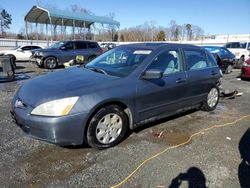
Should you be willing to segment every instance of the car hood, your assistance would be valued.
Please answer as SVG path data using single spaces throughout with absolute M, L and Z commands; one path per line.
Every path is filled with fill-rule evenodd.
M 34 107 L 39 104 L 53 100 L 59 99 L 67 97 L 77 96 L 81 96 L 94 90 L 96 90 L 103 86 L 107 83 L 113 80 L 119 79 L 119 78 L 98 73 L 92 71 L 84 68 L 73 67 L 75 68 L 70 68 L 65 70 L 59 71 L 42 76 L 36 78 L 28 81 L 21 86 L 17 93 L 17 97 L 21 100 L 26 104 Z

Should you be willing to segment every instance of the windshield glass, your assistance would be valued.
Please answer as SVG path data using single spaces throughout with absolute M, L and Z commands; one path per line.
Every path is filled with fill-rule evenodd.
M 64 46 L 65 42 L 58 42 L 56 43 L 51 45 L 49 48 L 57 49 L 63 46 Z
M 143 50 L 119 48 L 117 48 L 109 51 L 98 57 L 86 65 L 86 68 L 94 68 L 102 70 L 108 74 L 113 76 L 124 77 L 128 75 L 134 70 L 138 67 L 138 65 L 152 52 L 149 50 Z

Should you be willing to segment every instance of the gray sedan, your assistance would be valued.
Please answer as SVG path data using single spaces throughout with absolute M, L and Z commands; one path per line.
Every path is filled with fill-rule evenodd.
M 75 67 L 38 77 L 27 82 L 20 87 L 13 98 L 11 114 L 21 128 L 32 137 L 60 145 L 78 145 L 86 142 L 91 146 L 100 149 L 107 148 L 115 145 L 122 141 L 128 129 L 133 129 L 146 123 L 155 120 L 194 108 L 199 108 L 210 111 L 215 109 L 219 99 L 219 91 L 217 86 L 220 76 L 220 72 L 214 57 L 204 49 L 191 45 L 175 44 L 153 43 L 146 43 L 142 44 L 133 44 L 120 46 L 103 54 L 92 61 L 84 67 Z

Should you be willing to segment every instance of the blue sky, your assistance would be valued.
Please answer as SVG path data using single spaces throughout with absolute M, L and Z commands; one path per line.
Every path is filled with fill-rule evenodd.
M 19 32 L 21 28 L 24 28 L 24 17 L 30 8 L 34 5 L 41 4 L 45 5 L 50 4 L 55 6 L 59 9 L 65 9 L 71 5 L 76 4 L 92 11 L 95 15 L 102 16 L 109 14 L 109 12 L 115 12 L 115 20 L 120 21 L 121 25 L 121 28 L 130 27 L 142 24 L 146 21 L 154 20 L 159 25 L 167 27 L 171 20 L 176 20 L 177 23 L 181 25 L 185 23 L 191 23 L 199 26 L 203 28 L 206 34 L 233 34 L 250 33 L 250 0 L 140 0 L 64 0 L 0 0 L 0 8 L 6 9 L 12 16 L 13 22 L 11 26 L 11 31 Z

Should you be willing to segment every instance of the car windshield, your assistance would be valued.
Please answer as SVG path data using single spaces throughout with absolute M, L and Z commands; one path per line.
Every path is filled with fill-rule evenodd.
M 58 42 L 56 43 L 51 45 L 49 48 L 56 49 L 60 48 L 61 47 L 66 43 L 64 42 Z
M 142 62 L 151 52 L 151 50 L 137 49 L 117 48 L 109 51 L 103 54 L 92 61 L 85 66 L 85 67 L 90 69 L 93 70 L 97 70 L 97 72 L 101 72 L 110 75 L 114 76 L 123 77 L 127 76 L 138 67 L 138 65 L 142 63 Z

